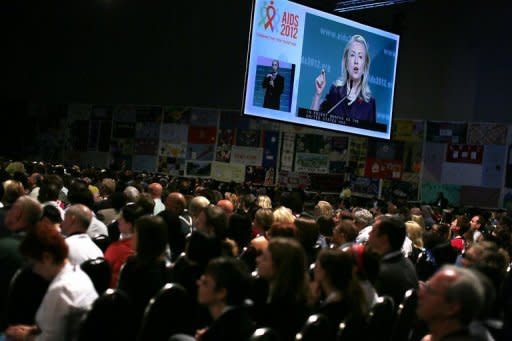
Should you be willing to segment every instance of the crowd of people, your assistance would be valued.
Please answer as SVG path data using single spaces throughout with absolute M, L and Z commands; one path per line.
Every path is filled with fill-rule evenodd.
M 194 310 L 189 329 L 171 338 L 175 340 L 248 340 L 258 327 L 272 328 L 282 340 L 294 340 L 312 314 L 321 314 L 327 318 L 326 335 L 335 341 L 341 321 L 359 327 L 358 332 L 365 336 L 367 318 L 382 296 L 390 297 L 397 309 L 410 288 L 418 294 L 416 314 L 420 322 L 411 329 L 410 340 L 512 340 L 512 280 L 509 269 L 512 246 L 512 218 L 505 210 L 463 209 L 443 205 L 411 204 L 402 198 L 364 199 L 345 193 L 341 199 L 297 190 L 176 177 L 166 175 L 47 164 L 39 162 L 10 162 L 2 165 L 0 171 L 0 287 L 0 326 L 8 340 L 71 340 L 80 330 L 80 320 L 72 316 L 86 313 L 102 293 L 80 266 L 91 259 L 104 258 L 111 268 L 110 287 L 123 292 L 130 298 L 133 308 L 133 335 L 137 334 L 149 302 L 166 283 L 177 283 L 185 288 Z M 12 286 L 18 276 L 29 276 L 29 295 L 20 293 Z

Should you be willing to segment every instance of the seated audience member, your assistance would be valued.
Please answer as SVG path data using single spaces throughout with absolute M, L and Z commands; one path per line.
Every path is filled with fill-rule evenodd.
M 198 217 L 205 207 L 207 207 L 210 203 L 210 202 L 206 197 L 202 196 L 195 196 L 195 197 L 191 199 L 189 204 L 188 211 L 192 219 L 192 230 L 196 229 L 197 221 Z
M 322 247 L 323 248 L 327 247 L 332 243 L 333 231 L 335 226 L 334 217 L 321 216 L 316 219 L 316 220 L 319 230 L 320 236 L 318 242 Z
M 296 334 L 301 328 L 310 312 L 309 302 L 311 298 L 305 252 L 298 241 L 288 238 L 273 238 L 267 247 L 257 259 L 257 268 L 259 276 L 269 282 L 269 296 L 263 306 L 256 309 L 258 313 L 258 322 L 261 326 L 273 328 L 279 334 L 282 341 L 294 340 Z M 262 302 L 255 302 L 255 304 L 262 304 Z
M 369 234 L 371 230 L 374 219 L 372 214 L 369 210 L 365 209 L 358 209 L 354 211 L 353 216 L 354 223 L 358 232 L 358 236 L 356 238 L 356 243 L 366 243 L 368 240 Z
M 369 236 L 368 245 L 377 253 L 381 256 L 380 269 L 375 285 L 377 292 L 380 296 L 387 295 L 392 297 L 397 307 L 402 300 L 407 289 L 416 289 L 418 286 L 418 280 L 414 266 L 410 260 L 404 257 L 401 250 L 406 234 L 405 224 L 397 218 L 385 216 L 376 218 Z
M 219 240 L 221 244 L 223 252 L 223 255 L 235 256 L 239 252 L 237 243 L 227 238 L 228 221 L 227 216 L 222 208 L 214 205 L 210 205 L 203 209 L 196 221 L 196 226 L 197 230 Z
M 328 218 L 333 218 L 334 212 L 332 205 L 329 202 L 321 200 L 322 201 L 318 201 L 318 202 L 314 208 L 314 218 L 317 219 L 321 216 L 330 217 Z
M 145 308 L 150 300 L 169 280 L 169 271 L 166 265 L 165 258 L 165 254 L 167 243 L 167 228 L 165 223 L 160 216 L 143 216 L 136 221 L 134 239 L 135 255 L 128 258 L 120 271 L 118 283 L 118 288 L 126 292 L 131 299 L 134 307 L 135 321 L 141 321 Z
M 316 258 L 317 253 L 319 249 L 317 243 L 319 236 L 319 228 L 314 219 L 304 217 L 300 217 L 294 220 L 294 224 L 297 229 L 298 238 L 306 253 L 308 265 L 314 262 Z
M 286 207 L 282 206 L 281 206 L 274 210 L 273 215 L 273 222 L 276 223 L 282 223 L 291 224 L 295 221 L 295 217 L 292 212 L 292 210 Z
M 121 211 L 121 213 L 118 219 L 118 224 L 120 232 L 120 240 L 116 241 L 109 245 L 105 252 L 104 256 L 111 266 L 112 273 L 111 288 L 116 288 L 117 284 L 119 273 L 122 266 L 126 261 L 128 257 L 134 254 L 133 237 L 135 221 L 143 215 L 143 210 L 138 204 L 131 204 L 124 207 Z
M 269 196 L 265 195 L 258 195 L 257 199 L 256 200 L 256 206 L 260 208 L 272 209 L 272 202 Z
M 469 325 L 479 314 L 484 302 L 485 294 L 484 287 L 479 277 L 470 270 L 448 265 L 446 265 L 433 275 L 431 279 L 419 287 L 417 313 L 418 317 L 428 325 L 431 334 L 422 339 L 434 341 L 441 340 L 445 341 L 452 340 L 479 340 L 479 338 L 471 335 L 469 329 Z
M 332 233 L 332 242 L 331 247 L 342 249 L 355 243 L 357 235 L 357 231 L 354 223 L 350 220 L 340 220 L 334 229 Z
M 212 318 L 213 322 L 205 329 L 198 331 L 196 338 L 204 341 L 213 340 L 211 341 L 221 340 L 230 341 L 247 340 L 252 334 L 255 328 L 255 324 L 250 317 L 246 308 L 242 306 L 247 294 L 250 276 L 247 270 L 241 261 L 231 258 L 222 257 L 214 259 L 210 261 L 204 273 L 197 282 L 198 290 L 198 303 L 207 307 Z
M 508 297 L 511 293 L 503 292 L 502 289 L 507 273 L 507 269 L 510 263 L 510 258 L 508 254 L 505 250 L 498 247 L 495 243 L 487 241 L 482 241 L 474 244 L 462 254 L 461 265 L 464 267 L 477 270 L 489 280 L 489 286 L 486 286 L 486 291 L 496 298 L 493 300 L 487 298 L 485 304 L 486 309 L 481 319 L 502 319 L 504 308 L 503 304 L 504 300 L 504 296 Z
M 20 251 L 33 265 L 33 270 L 44 278 L 51 282 L 36 315 L 36 326 L 18 325 L 11 326 L 5 331 L 9 340 L 73 340 L 73 334 L 77 326 L 73 323 L 78 323 L 80 314 L 88 310 L 98 296 L 91 280 L 79 267 L 71 265 L 67 259 L 68 248 L 62 236 L 51 226 L 39 224 L 36 228 L 29 232 L 20 246 Z
M 51 205 L 46 205 L 48 206 L 44 206 L 42 215 L 41 220 L 45 220 L 48 223 L 54 226 L 57 231 L 61 232 L 61 224 L 63 220 L 61 216 L 60 212 L 55 206 Z
M 102 209 L 98 211 L 98 218 L 102 218 L 100 220 L 107 225 L 112 224 L 117 218 L 121 209 L 125 206 L 126 202 L 125 196 L 120 192 L 116 192 L 111 195 L 109 200 L 111 203 L 111 207 Z M 109 230 L 109 237 L 112 237 Z
M 65 241 L 69 248 L 68 258 L 70 263 L 74 265 L 81 265 L 85 260 L 94 259 L 99 257 L 103 257 L 103 253 L 99 247 L 94 243 L 87 233 L 88 228 L 92 219 L 92 211 L 86 206 L 80 204 L 76 204 L 71 206 L 66 210 L 64 219 L 61 225 L 62 232 L 66 237 Z
M 236 213 L 228 214 L 228 227 L 226 233 L 227 237 L 235 242 L 240 250 L 242 250 L 248 246 L 252 238 L 252 222 L 248 215 L 243 215 Z
M 451 240 L 451 245 L 461 253 L 465 250 L 466 247 L 472 243 L 472 231 L 470 230 L 470 226 L 469 221 L 466 217 L 462 215 L 458 215 L 451 223 L 450 228 L 452 232 L 453 237 Z
M 379 264 L 380 258 L 378 254 L 373 251 L 368 247 L 366 247 L 362 244 L 355 243 L 342 249 L 342 251 L 351 254 L 355 267 L 355 274 L 358 279 L 364 294 L 365 301 L 368 308 L 371 308 L 377 302 L 378 296 L 374 286 L 379 273 Z
M 0 239 L 0 306 L 2 310 L 5 305 L 5 301 L 10 283 L 12 277 L 19 268 L 23 266 L 24 262 L 23 258 L 18 249 L 19 246 L 26 232 L 32 229 L 42 216 L 42 207 L 38 201 L 28 196 L 20 196 L 14 203 L 7 213 L 5 219 L 5 224 L 10 234 Z M 4 324 L 1 320 L 0 324 Z
M 349 321 L 363 325 L 363 318 L 368 310 L 363 290 L 360 285 L 354 271 L 355 265 L 351 254 L 342 251 L 338 249 L 324 249 L 319 252 L 315 265 L 314 272 L 314 284 L 325 299 L 321 301 L 316 311 L 326 316 L 329 321 L 329 333 L 333 341 L 335 339 L 339 324 L 343 321 Z
M 419 255 L 424 249 L 424 245 L 422 236 L 424 229 L 421 225 L 416 222 L 412 220 L 405 222 L 406 227 L 406 231 L 407 237 L 411 240 L 412 248 L 411 252 L 408 256 L 409 260 L 410 259 L 415 265 Z
M 84 181 L 80 180 L 74 180 L 71 184 L 69 188 L 68 197 L 71 205 L 76 204 L 81 204 L 88 207 L 91 211 L 94 205 L 94 200 L 93 195 Z M 87 234 L 92 238 L 94 238 L 100 235 L 108 236 L 108 230 L 105 224 L 96 218 L 93 213 L 90 224 L 87 230 Z
M 233 214 L 235 209 L 233 203 L 230 201 L 226 199 L 222 199 L 217 202 L 217 206 L 221 207 L 224 211 L 228 217 L 232 215 Z
M 264 250 L 268 245 L 268 240 L 267 231 L 271 228 L 273 221 L 273 213 L 271 209 L 267 208 L 261 208 L 256 211 L 254 219 L 252 225 L 253 233 L 252 231 L 254 237 L 250 244 L 252 246 L 258 250 Z
M 148 185 L 148 192 L 151 196 L 155 203 L 154 208 L 152 214 L 156 215 L 165 209 L 165 205 L 162 201 L 162 196 L 163 188 L 161 184 L 156 182 L 154 182 Z
M 185 197 L 182 193 L 178 192 L 171 192 L 167 197 L 165 201 L 165 210 L 174 214 L 178 216 L 180 220 L 180 226 L 181 232 L 183 236 L 187 236 L 192 230 L 193 222 L 193 218 L 189 214 L 187 208 L 187 201 Z

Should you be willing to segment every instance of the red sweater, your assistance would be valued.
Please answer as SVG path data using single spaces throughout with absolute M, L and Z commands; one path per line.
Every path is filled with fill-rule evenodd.
M 112 275 L 110 287 L 113 288 L 117 287 L 118 278 L 121 267 L 125 262 L 128 257 L 134 254 L 132 238 L 127 239 L 119 240 L 109 245 L 104 254 L 104 258 L 110 263 L 112 270 Z

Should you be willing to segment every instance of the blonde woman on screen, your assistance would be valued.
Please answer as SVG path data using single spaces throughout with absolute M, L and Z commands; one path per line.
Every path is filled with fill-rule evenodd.
M 323 68 L 321 73 L 315 80 L 315 92 L 311 108 L 313 110 L 324 112 L 336 116 L 342 117 L 353 123 L 366 122 L 372 124 L 376 123 L 376 103 L 368 84 L 370 65 L 370 59 L 368 45 L 363 36 L 359 35 L 353 35 L 344 48 L 341 69 L 341 77 L 332 84 L 324 100 L 321 103 L 320 99 L 327 83 L 325 70 Z

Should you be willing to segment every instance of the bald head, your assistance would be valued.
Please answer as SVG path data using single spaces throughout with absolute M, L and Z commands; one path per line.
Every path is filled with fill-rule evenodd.
M 148 185 L 148 191 L 150 195 L 151 195 L 153 199 L 160 198 L 161 198 L 163 190 L 162 185 L 158 183 L 155 182 Z
M 228 216 L 232 214 L 234 210 L 234 206 L 232 202 L 226 199 L 222 199 L 217 202 L 217 206 L 221 207 Z
M 87 230 L 92 220 L 93 214 L 91 210 L 86 206 L 81 204 L 77 204 L 71 206 L 66 210 L 64 219 L 61 225 L 62 230 L 64 234 L 69 235 L 73 233 L 85 233 Z
M 186 207 L 186 200 L 182 193 L 177 192 L 173 192 L 168 195 L 166 199 L 165 204 L 167 210 L 174 213 L 178 215 L 182 214 Z

